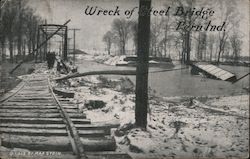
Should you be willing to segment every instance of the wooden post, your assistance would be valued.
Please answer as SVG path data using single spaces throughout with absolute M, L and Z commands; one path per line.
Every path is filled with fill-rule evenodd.
M 138 43 L 137 58 L 136 79 L 136 96 L 135 117 L 135 125 L 144 129 L 146 129 L 147 124 L 147 120 L 148 98 L 148 65 L 149 53 L 150 31 L 150 16 L 149 11 L 151 7 L 151 0 L 140 0 L 139 9 L 138 30 Z
M 73 51 L 74 61 L 73 59 L 75 65 L 75 33 L 76 29 L 73 30 L 73 34 L 74 42 L 73 47 L 74 53 Z
M 67 37 L 68 32 L 68 28 L 69 27 L 65 26 L 65 30 L 64 41 L 64 45 L 63 58 L 66 62 L 67 61 L 67 57 L 68 45 L 68 35 Z

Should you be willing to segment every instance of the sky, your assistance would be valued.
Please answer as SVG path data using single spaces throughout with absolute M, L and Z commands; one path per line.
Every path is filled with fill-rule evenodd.
M 76 47 L 85 50 L 90 50 L 94 48 L 99 50 L 106 48 L 102 40 L 104 33 L 111 29 L 112 21 L 116 18 L 127 18 L 123 14 L 125 10 L 131 10 L 135 7 L 139 5 L 139 0 L 28 0 L 28 5 L 35 10 L 35 13 L 45 19 L 47 19 L 47 23 L 56 24 L 61 24 L 65 23 L 69 18 L 72 21 L 68 24 L 69 28 L 76 28 L 81 30 L 77 31 L 76 38 Z M 249 0 L 234 0 L 238 2 L 237 3 L 237 8 L 239 12 L 241 20 L 239 26 L 240 31 L 244 34 L 243 42 L 243 54 L 248 56 L 249 52 Z M 103 15 L 97 16 L 90 16 L 85 14 L 85 10 L 89 6 L 97 7 L 97 9 L 115 9 L 118 5 L 120 12 L 120 16 L 107 16 Z M 159 9 L 165 8 L 163 6 L 168 0 L 152 0 L 152 7 Z M 220 8 L 213 8 L 215 11 L 215 16 L 219 17 L 220 16 L 219 12 Z M 137 14 L 134 14 L 129 18 L 134 20 L 138 18 Z M 69 33 L 69 37 L 72 37 L 73 33 L 71 30 Z

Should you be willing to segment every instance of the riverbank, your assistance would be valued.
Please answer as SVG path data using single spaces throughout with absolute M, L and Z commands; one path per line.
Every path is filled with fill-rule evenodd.
M 34 64 L 32 63 L 31 62 L 22 64 L 13 74 L 9 74 L 9 72 L 18 64 L 14 63 L 10 63 L 6 62 L 7 63 L 1 63 L 0 66 L 0 96 L 1 96 L 5 93 L 13 89 L 16 85 L 20 83 L 21 80 L 20 79 L 19 80 L 17 76 L 28 74 L 32 72 Z
M 75 91 L 75 96 L 74 101 L 80 110 L 85 113 L 92 122 L 118 122 L 122 125 L 113 132 L 117 142 L 118 149 L 128 153 L 135 158 L 155 158 L 172 157 L 179 158 L 208 157 L 212 158 L 227 157 L 245 157 L 248 155 L 249 147 L 248 135 L 249 131 L 249 94 L 223 97 L 216 96 L 198 97 L 162 97 L 156 96 L 154 91 L 150 90 L 149 96 L 148 123 L 147 131 L 144 131 L 134 126 L 134 116 L 135 104 L 134 85 L 129 78 L 125 77 L 118 79 L 107 78 L 99 75 L 72 79 L 56 85 L 68 91 Z M 97 101 L 102 104 L 96 105 Z
M 90 119 L 95 122 L 110 122 L 117 121 L 122 124 L 114 133 L 117 142 L 118 148 L 128 153 L 135 158 L 194 158 L 202 157 L 217 158 L 232 157 L 243 158 L 248 156 L 249 148 L 249 92 L 243 90 L 242 88 L 250 83 L 247 79 L 242 81 L 237 85 L 233 85 L 227 82 L 208 79 L 203 79 L 197 76 L 190 76 L 188 71 L 177 72 L 162 75 L 158 74 L 149 75 L 151 87 L 150 92 L 148 115 L 148 126 L 146 132 L 134 126 L 134 113 L 135 105 L 134 84 L 133 77 L 126 78 L 110 76 L 92 76 L 69 80 L 69 89 L 76 92 L 75 103 L 79 103 L 78 105 L 81 110 L 85 112 Z M 163 93 L 157 93 L 158 88 L 151 84 L 156 76 L 158 81 L 164 78 L 171 78 L 171 80 L 165 80 L 165 84 L 158 82 L 161 87 L 169 89 L 173 91 L 172 95 L 164 96 Z M 99 100 L 105 103 L 103 107 L 96 109 L 89 108 L 89 100 Z M 93 69 L 95 70 L 101 67 L 109 69 L 117 69 L 113 67 L 91 64 L 87 63 L 90 67 L 82 67 L 82 72 Z M 227 69 L 231 69 L 240 76 L 250 69 L 239 67 L 221 66 Z M 179 83 L 179 87 L 173 88 L 171 85 L 172 82 Z M 127 92 L 123 92 L 121 88 L 126 86 L 131 90 Z M 179 79 L 175 80 L 170 76 L 178 74 Z M 180 96 L 175 94 L 179 91 L 183 91 Z M 88 60 L 97 61 L 88 56 Z M 191 90 L 188 89 L 191 85 Z M 194 89 L 197 92 L 193 93 Z

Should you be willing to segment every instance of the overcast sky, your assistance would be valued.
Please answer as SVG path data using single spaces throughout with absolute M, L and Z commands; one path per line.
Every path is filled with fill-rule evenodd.
M 114 18 L 123 17 L 121 16 L 89 16 L 84 13 L 87 6 L 92 6 L 105 9 L 115 9 L 117 5 L 122 13 L 127 9 L 131 9 L 139 5 L 139 0 L 28 0 L 28 5 L 32 7 L 36 12 L 36 14 L 41 16 L 42 18 L 47 19 L 47 23 L 57 24 L 61 24 L 65 23 L 69 18 L 72 21 L 68 24 L 69 28 L 77 28 L 82 29 L 77 32 L 77 47 L 84 50 L 91 49 L 95 47 L 98 49 L 103 49 L 104 45 L 102 41 L 102 37 L 106 31 L 111 30 L 111 24 Z M 237 7 L 241 15 L 240 30 L 245 34 L 244 41 L 244 48 L 243 50 L 244 54 L 249 54 L 249 0 L 234 0 L 238 3 Z M 153 0 L 152 4 L 154 8 L 161 9 L 168 0 Z M 132 19 L 138 19 L 137 14 L 133 14 Z M 219 8 L 213 8 L 217 12 L 215 16 L 219 16 L 218 13 Z M 72 36 L 72 32 L 68 32 L 70 37 Z

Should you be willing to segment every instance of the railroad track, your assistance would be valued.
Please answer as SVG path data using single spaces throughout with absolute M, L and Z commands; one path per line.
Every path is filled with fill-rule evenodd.
M 116 143 L 114 138 L 110 134 L 110 129 L 115 125 L 109 124 L 97 124 L 91 123 L 90 119 L 87 119 L 85 114 L 79 112 L 77 106 L 66 99 L 54 94 L 49 79 L 46 74 L 36 74 L 35 76 L 31 76 L 21 83 L 8 95 L 4 97 L 0 100 L 0 132 L 1 138 L 0 143 L 2 147 L 6 148 L 6 151 L 0 151 L 0 158 L 40 158 L 99 158 L 104 159 L 131 158 L 128 154 L 120 152 L 116 152 Z

